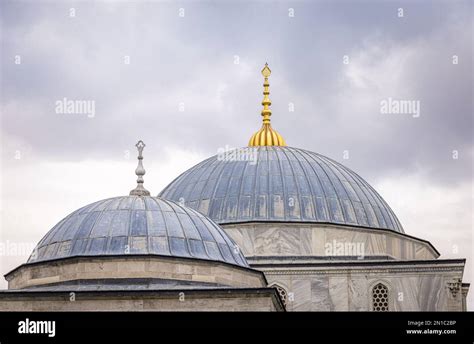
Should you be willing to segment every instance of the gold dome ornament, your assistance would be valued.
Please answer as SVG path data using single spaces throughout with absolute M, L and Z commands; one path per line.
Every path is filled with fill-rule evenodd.
M 264 97 L 262 102 L 263 108 L 261 114 L 263 118 L 263 123 L 261 129 L 254 134 L 251 138 L 248 145 L 251 146 L 286 146 L 285 140 L 283 138 L 278 132 L 271 127 L 270 118 L 272 112 L 270 108 L 271 102 L 269 98 L 269 84 L 268 79 L 271 74 L 271 71 L 266 62 L 265 67 L 264 67 L 261 72 L 264 78 L 264 92 L 263 90 Z

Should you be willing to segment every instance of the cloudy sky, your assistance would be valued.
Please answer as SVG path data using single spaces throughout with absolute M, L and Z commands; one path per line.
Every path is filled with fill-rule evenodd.
M 2 1 L 0 6 L 1 34 L 1 220 L 0 241 L 27 248 L 16 253 L 11 249 L 0 257 L 0 272 L 4 274 L 26 260 L 30 249 L 58 220 L 79 207 L 99 199 L 126 194 L 135 186 L 135 143 L 139 138 L 145 140 L 145 186 L 155 195 L 177 175 L 223 147 L 245 147 L 252 133 L 260 127 L 262 80 L 260 71 L 266 61 L 272 70 L 270 85 L 274 126 L 290 145 L 318 152 L 349 166 L 373 185 L 394 209 L 407 233 L 430 241 L 442 254 L 442 258 L 468 258 L 465 281 L 472 282 L 473 240 L 473 9 L 471 1 L 183 1 L 177 2 L 99 1 Z M 413 101 L 420 105 L 419 117 L 412 113 L 382 113 L 380 103 L 389 99 Z M 95 113 L 61 113 L 57 108 L 58 100 L 86 100 L 95 103 Z

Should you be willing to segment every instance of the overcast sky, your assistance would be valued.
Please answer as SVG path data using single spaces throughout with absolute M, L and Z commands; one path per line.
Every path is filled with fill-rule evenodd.
M 442 253 L 441 258 L 468 258 L 465 281 L 472 281 L 473 239 L 473 10 L 471 1 L 284 1 L 166 2 L 2 1 L 0 6 L 1 32 L 1 225 L 0 238 L 2 242 L 34 244 L 58 221 L 78 207 L 103 198 L 127 194 L 135 185 L 135 143 L 139 138 L 145 141 L 145 186 L 155 195 L 180 173 L 226 146 L 241 148 L 261 125 L 262 67 L 266 61 L 272 70 L 270 85 L 274 126 L 291 146 L 303 148 L 329 156 L 354 170 L 372 184 L 393 208 L 408 234 L 428 240 Z M 95 115 L 57 113 L 56 102 L 65 98 L 95 102 Z M 419 101 L 420 114 L 381 114 L 381 102 L 390 99 Z M 26 254 L 9 254 L 0 258 L 0 271 L 3 275 L 28 258 Z

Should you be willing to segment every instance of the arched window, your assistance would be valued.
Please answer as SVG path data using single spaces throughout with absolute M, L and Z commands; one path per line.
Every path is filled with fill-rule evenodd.
M 381 311 L 379 312 L 389 311 L 389 292 L 388 287 L 381 283 L 377 283 L 372 289 L 372 307 L 373 311 Z
M 286 306 L 287 304 L 288 296 L 286 290 L 282 287 L 277 284 L 274 284 L 270 287 L 276 288 L 284 305 Z

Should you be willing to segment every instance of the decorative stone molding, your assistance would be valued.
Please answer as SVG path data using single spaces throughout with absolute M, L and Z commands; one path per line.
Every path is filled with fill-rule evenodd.
M 288 294 L 285 288 L 280 285 L 277 283 L 273 283 L 268 287 L 272 287 L 276 289 L 284 305 L 286 306 L 288 302 Z
M 449 282 L 448 280 L 446 284 L 451 296 L 454 298 L 456 298 L 458 294 L 461 289 L 462 284 L 462 280 L 459 278 L 457 278 L 450 281 Z
M 340 268 L 328 266 L 311 268 L 291 268 L 291 266 L 280 267 L 276 266 L 260 266 L 257 264 L 251 264 L 252 268 L 262 271 L 267 275 L 332 275 L 354 273 L 360 274 L 371 273 L 383 274 L 390 273 L 417 273 L 417 274 L 425 272 L 429 273 L 436 272 L 463 273 L 464 265 L 443 265 L 445 266 L 435 265 L 424 266 L 418 265 L 409 267 L 405 266 L 389 266 L 382 263 L 380 265 L 371 267 L 355 267 L 353 268 L 345 266 Z

